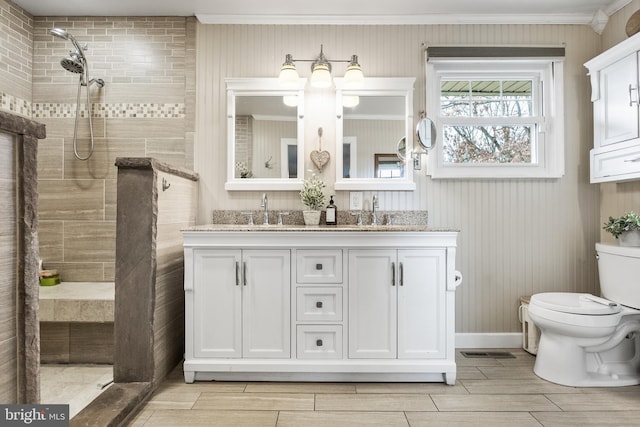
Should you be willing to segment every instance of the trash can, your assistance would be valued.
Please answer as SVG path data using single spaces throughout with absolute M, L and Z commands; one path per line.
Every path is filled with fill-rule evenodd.
M 536 325 L 531 320 L 528 314 L 528 309 L 530 300 L 529 296 L 520 298 L 519 315 L 519 319 L 522 324 L 522 333 L 523 349 L 531 354 L 536 355 L 537 353 L 540 336 L 540 332 Z

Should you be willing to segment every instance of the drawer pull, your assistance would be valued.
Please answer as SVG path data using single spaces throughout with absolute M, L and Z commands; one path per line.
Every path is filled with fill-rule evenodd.
M 323 302 L 321 301 L 317 301 L 316 303 L 316 307 L 318 308 L 322 308 L 323 306 Z
M 635 157 L 637 158 L 624 159 L 624 162 L 638 162 L 640 161 L 640 157 Z
M 322 339 L 318 339 L 317 341 L 316 339 L 316 344 L 319 348 L 320 347 L 324 344 L 323 343 Z
M 323 268 L 323 264 L 319 263 L 317 264 L 316 265 L 316 270 L 322 270 Z

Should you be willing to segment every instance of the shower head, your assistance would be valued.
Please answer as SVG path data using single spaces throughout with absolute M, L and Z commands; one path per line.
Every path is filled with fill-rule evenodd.
M 82 60 L 75 53 L 71 53 L 70 57 L 63 58 L 60 62 L 61 66 L 66 70 L 73 73 L 80 74 L 84 72 L 85 68 Z
M 50 30 L 50 34 L 57 37 L 61 38 L 65 40 L 68 40 L 70 35 L 69 34 L 68 32 L 60 28 L 54 28 Z

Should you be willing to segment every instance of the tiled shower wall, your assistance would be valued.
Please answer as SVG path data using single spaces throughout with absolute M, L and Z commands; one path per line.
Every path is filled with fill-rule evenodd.
M 114 281 L 116 201 L 116 157 L 153 157 L 172 165 L 193 168 L 193 140 L 195 97 L 195 18 L 169 17 L 35 17 L 33 21 L 33 77 L 32 118 L 47 126 L 47 139 L 42 141 L 39 148 L 40 234 L 40 253 L 46 268 L 58 269 L 64 281 Z M 51 36 L 49 30 L 55 27 L 65 29 L 75 37 L 81 46 L 88 44 L 86 54 L 91 77 L 105 80 L 104 88 L 90 86 L 95 151 L 88 161 L 77 160 L 72 152 L 78 76 L 63 69 L 58 62 L 74 47 L 70 42 Z M 85 88 L 82 88 L 77 142 L 80 155 L 87 155 L 90 142 Z
M 32 84 L 33 18 L 19 7 L 5 0 L 0 0 L 0 109 L 27 117 L 31 117 Z

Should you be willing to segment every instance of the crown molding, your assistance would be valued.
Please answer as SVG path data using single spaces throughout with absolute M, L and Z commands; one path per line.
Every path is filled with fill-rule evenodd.
M 609 4 L 603 11 L 605 13 L 609 16 L 610 16 L 618 11 L 630 3 L 631 3 L 632 0 L 616 0 Z
M 411 15 L 290 15 L 240 14 L 196 14 L 197 19 L 204 24 L 241 24 L 264 25 L 427 25 L 450 24 L 574 24 L 591 25 L 594 18 L 593 14 L 566 13 L 568 14 L 433 14 Z M 627 3 L 631 0 L 621 0 L 615 3 Z

